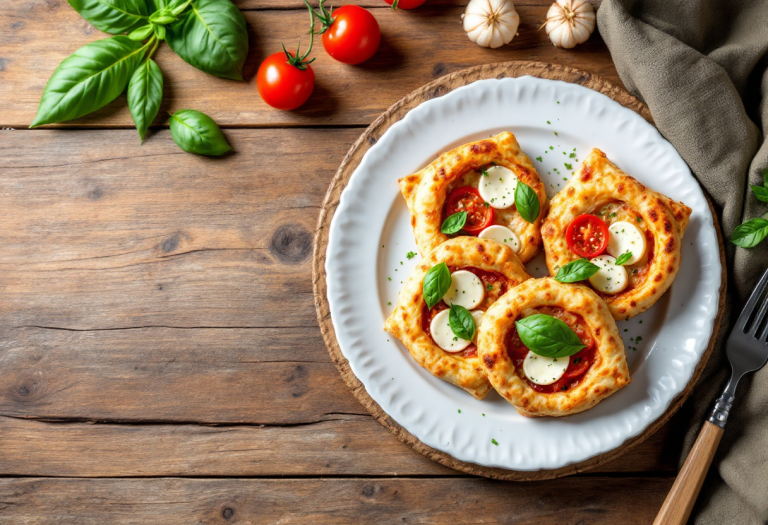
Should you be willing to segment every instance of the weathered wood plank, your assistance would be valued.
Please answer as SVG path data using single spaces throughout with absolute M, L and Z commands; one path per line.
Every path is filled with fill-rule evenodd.
M 0 475 L 73 477 L 214 476 L 376 476 L 460 475 L 460 473 L 431 461 L 400 442 L 370 416 L 340 415 L 319 423 L 284 427 L 243 425 L 237 426 L 88 424 L 76 422 L 49 422 L 0 417 L 0 433 L 3 445 L 0 451 Z M 676 467 L 670 439 L 672 427 L 668 426 L 650 439 L 616 460 L 592 470 L 590 474 L 604 472 L 674 472 Z
M 314 67 L 317 77 L 317 89 L 311 100 L 297 112 L 281 112 L 268 107 L 261 100 L 255 88 L 255 72 L 265 56 L 280 50 L 280 42 L 293 43 L 303 34 L 309 18 L 300 9 L 286 10 L 245 11 L 252 47 L 245 67 L 246 83 L 214 78 L 191 67 L 174 55 L 166 45 L 160 48 L 156 59 L 166 75 L 166 92 L 158 125 L 166 121 L 165 111 L 190 107 L 206 112 L 223 126 L 367 125 L 389 106 L 416 88 L 447 73 L 478 64 L 511 60 L 536 60 L 556 62 L 584 69 L 620 85 L 616 71 L 599 35 L 594 35 L 589 42 L 571 51 L 556 49 L 538 28 L 546 15 L 547 5 L 520 6 L 521 22 L 519 34 L 512 45 L 495 50 L 483 49 L 469 42 L 459 24 L 463 6 L 427 6 L 412 12 L 394 12 L 385 8 L 375 10 L 384 36 L 381 49 L 373 59 L 361 66 L 351 67 L 334 61 L 318 45 Z M 60 62 L 81 45 L 105 36 L 91 27 L 64 1 L 33 2 L 6 0 L 0 3 L 0 98 L 4 105 L 0 115 L 0 126 L 25 127 L 33 120 L 45 82 Z M 122 97 L 94 115 L 66 125 L 93 127 L 130 127 L 132 122 Z
M 508 523 L 544 525 L 570 523 L 613 524 L 620 522 L 629 525 L 650 523 L 672 483 L 672 478 L 609 478 L 593 477 L 529 483 L 498 482 L 482 479 L 336 479 L 310 480 L 208 479 L 114 479 L 110 480 L 56 479 L 0 479 L 0 522 L 26 525 L 52 523 L 86 525 L 90 524 L 201 523 L 254 523 L 341 524 L 348 523 Z

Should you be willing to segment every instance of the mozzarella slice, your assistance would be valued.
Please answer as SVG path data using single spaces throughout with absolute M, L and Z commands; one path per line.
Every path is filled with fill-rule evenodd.
M 589 278 L 590 283 L 598 290 L 604 293 L 611 294 L 615 294 L 624 290 L 628 284 L 628 273 L 624 266 L 617 266 L 615 258 L 609 255 L 601 255 L 589 261 L 600 267 L 600 270 Z
M 449 322 L 449 314 L 450 310 L 441 310 L 433 319 L 430 325 L 430 331 L 432 338 L 437 345 L 446 352 L 453 353 L 459 352 L 465 349 L 471 342 L 456 336 L 450 327 Z
M 549 385 L 559 380 L 565 372 L 569 364 L 570 357 L 554 358 L 544 357 L 529 351 L 524 360 L 523 365 L 523 371 L 526 377 L 532 382 L 539 385 Z
M 464 307 L 470 310 L 476 307 L 482 302 L 485 293 L 485 289 L 481 280 L 474 273 L 464 270 L 460 270 L 455 272 L 451 275 L 452 281 L 450 288 L 443 297 L 443 301 L 448 305 L 456 304 Z
M 631 265 L 637 262 L 644 256 L 646 249 L 646 239 L 644 234 L 634 225 L 628 222 L 620 221 L 612 224 L 609 228 L 609 242 L 607 252 L 614 257 L 618 257 L 627 252 L 631 252 L 632 256 L 624 265 Z
M 519 237 L 507 227 L 499 225 L 493 225 L 482 230 L 478 236 L 480 238 L 492 240 L 501 244 L 504 244 L 511 248 L 515 253 L 519 253 L 521 249 L 521 243 Z
M 475 339 L 474 337 L 473 341 L 476 342 L 479 331 L 480 325 L 485 312 L 481 310 L 473 310 L 471 313 L 475 322 L 476 328 Z
M 514 172 L 507 168 L 502 166 L 492 166 L 486 170 L 487 176 L 483 175 L 480 178 L 478 189 L 483 199 L 492 207 L 498 209 L 505 209 L 510 207 L 515 204 L 514 196 L 518 181 L 518 179 Z

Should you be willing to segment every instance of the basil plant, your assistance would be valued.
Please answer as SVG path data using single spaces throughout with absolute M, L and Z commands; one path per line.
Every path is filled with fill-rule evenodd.
M 226 79 L 243 80 L 242 70 L 248 51 L 248 37 L 244 16 L 230 0 L 68 0 L 71 6 L 88 22 L 98 29 L 116 36 L 93 42 L 80 48 L 59 65 L 45 87 L 36 117 L 31 127 L 77 119 L 105 106 L 127 90 L 128 105 L 141 141 L 159 111 L 163 93 L 163 74 L 152 58 L 162 40 L 186 62 L 204 72 Z M 216 123 L 204 114 L 193 110 L 180 110 L 172 119 L 171 133 L 174 140 L 183 150 L 204 155 L 220 155 L 231 149 Z

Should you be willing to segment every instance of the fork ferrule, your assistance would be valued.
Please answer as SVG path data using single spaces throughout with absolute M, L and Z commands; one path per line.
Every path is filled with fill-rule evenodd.
M 722 428 L 726 425 L 731 407 L 734 400 L 734 396 L 726 391 L 717 400 L 708 421 Z

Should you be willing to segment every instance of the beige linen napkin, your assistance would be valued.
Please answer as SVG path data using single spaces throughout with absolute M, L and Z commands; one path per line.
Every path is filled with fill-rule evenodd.
M 753 196 L 747 183 L 762 184 L 761 171 L 768 166 L 768 143 L 763 136 L 768 125 L 768 0 L 604 0 L 598 12 L 598 28 L 609 48 L 621 78 L 628 89 L 647 104 L 661 133 L 675 146 L 716 205 L 726 239 L 742 221 L 764 215 L 768 209 Z M 710 474 L 696 506 L 692 522 L 710 525 L 768 523 L 768 367 L 740 383 L 734 408 Z M 721 342 L 760 275 L 768 266 L 768 240 L 752 250 L 727 246 L 729 298 L 720 338 Z M 721 343 L 717 345 L 708 366 L 689 401 L 694 413 L 686 438 L 683 461 L 714 401 L 727 379 L 728 369 Z M 697 261 L 682 261 L 683 268 Z

